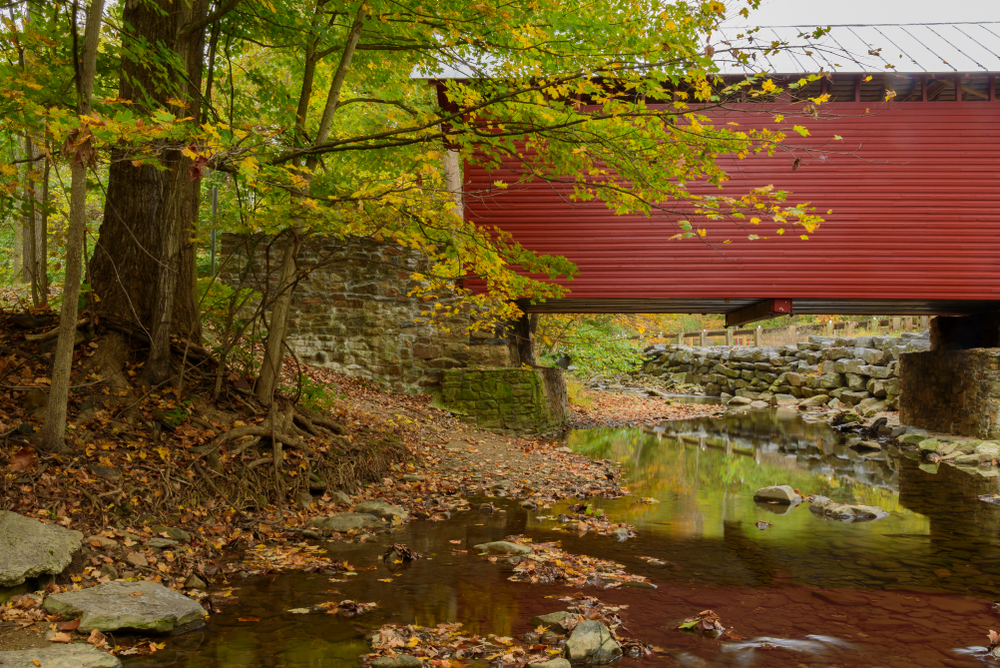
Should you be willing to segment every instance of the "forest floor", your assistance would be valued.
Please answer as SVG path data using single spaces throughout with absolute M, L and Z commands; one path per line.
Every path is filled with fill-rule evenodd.
M 429 398 L 388 392 L 371 383 L 320 369 L 307 369 L 314 412 L 340 428 L 336 437 L 307 439 L 313 450 L 350 463 L 346 468 L 326 467 L 339 476 L 338 484 L 326 483 L 323 490 L 294 478 L 307 459 L 296 450 L 286 450 L 284 499 L 269 493 L 273 465 L 251 467 L 270 451 L 251 439 L 223 441 L 232 430 L 264 423 L 264 412 L 253 411 L 248 392 L 224 402 L 213 402 L 190 375 L 188 390 L 95 390 L 86 382 L 88 345 L 79 346 L 74 384 L 80 386 L 71 399 L 67 453 L 46 453 L 37 448 L 33 438 L 43 421 L 48 355 L 42 343 L 27 345 L 22 338 L 6 336 L 0 354 L 0 508 L 84 532 L 84 546 L 71 565 L 47 586 L 48 593 L 124 578 L 155 580 L 200 599 L 210 613 L 219 604 L 218 593 L 234 578 L 286 570 L 334 572 L 346 566 L 321 554 L 315 539 L 363 541 L 371 539 L 372 531 L 333 533 L 308 526 L 309 519 L 348 511 L 363 500 L 382 500 L 405 509 L 413 520 L 439 521 L 468 506 L 469 496 L 512 496 L 543 507 L 560 499 L 624 495 L 619 473 L 610 462 L 596 461 L 569 451 L 559 433 L 543 437 L 513 437 L 480 431 L 429 405 Z M 637 391 L 611 393 L 584 389 L 576 392 L 572 427 L 636 425 L 719 413 L 720 406 L 677 403 Z M 0 650 L 39 646 L 60 621 L 44 614 L 40 599 L 24 596 L 0 606 Z M 605 519 L 583 518 L 596 532 L 608 532 L 619 526 Z M 154 536 L 177 540 L 176 548 L 154 549 L 146 544 Z M 155 651 L 155 645 L 139 645 L 137 652 Z M 35 322 L 39 331 L 51 324 Z M 129 377 L 142 370 L 129 367 Z

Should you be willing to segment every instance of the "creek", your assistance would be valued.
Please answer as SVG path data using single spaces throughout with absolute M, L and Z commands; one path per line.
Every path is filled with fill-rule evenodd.
M 537 542 L 559 540 L 567 552 L 611 559 L 650 579 L 657 589 L 582 589 L 614 605 L 629 605 L 623 615 L 628 634 L 660 648 L 651 658 L 620 660 L 622 668 L 673 666 L 851 667 L 983 666 L 988 630 L 1000 628 L 1000 617 L 993 604 L 1000 594 L 1000 508 L 976 498 L 997 491 L 997 479 L 941 466 L 937 469 L 895 452 L 865 458 L 847 447 L 847 437 L 792 410 L 732 411 L 720 418 L 690 420 L 643 428 L 581 430 L 568 435 L 568 446 L 589 456 L 617 461 L 628 468 L 629 497 L 593 500 L 614 520 L 634 524 L 638 536 L 620 543 L 609 536 L 564 531 L 554 518 L 567 504 L 529 513 L 511 499 L 489 499 L 501 511 L 486 516 L 474 510 L 441 522 L 413 522 L 371 543 L 328 543 L 329 554 L 358 568 L 354 576 L 285 573 L 233 582 L 237 601 L 209 619 L 207 628 L 169 639 L 164 649 L 152 655 L 124 660 L 125 667 L 360 667 L 365 633 L 385 623 L 430 625 L 458 621 L 474 633 L 516 637 L 528 631 L 531 617 L 563 608 L 553 598 L 581 592 L 578 588 L 508 582 L 511 568 L 477 557 L 471 545 L 525 533 Z M 882 506 L 890 515 L 874 522 L 842 523 L 815 516 L 806 503 L 790 509 L 757 506 L 751 498 L 756 488 L 786 483 L 806 494 L 822 494 L 838 501 Z M 678 621 L 711 608 L 742 641 L 721 642 L 675 630 Z M 287 611 L 345 599 L 378 603 L 378 609 L 352 620 L 324 614 L 295 614 Z M 379 559 L 389 543 L 405 543 L 425 557 L 393 570 Z M 644 496 L 660 503 L 639 503 Z

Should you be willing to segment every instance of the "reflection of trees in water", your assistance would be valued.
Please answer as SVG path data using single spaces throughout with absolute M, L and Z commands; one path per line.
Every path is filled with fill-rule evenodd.
M 721 486 L 728 493 L 745 493 L 770 484 L 791 484 L 806 493 L 821 494 L 845 501 L 895 506 L 896 474 L 889 458 L 861 456 L 846 446 L 846 438 L 821 422 L 807 422 L 797 413 L 789 411 L 737 411 L 718 418 L 703 418 L 665 423 L 654 427 L 619 429 L 596 429 L 573 432 L 569 442 L 577 450 L 591 456 L 613 459 L 629 467 L 632 488 L 663 493 L 688 494 L 705 484 L 714 490 Z M 696 452 L 706 452 L 704 466 L 691 466 Z

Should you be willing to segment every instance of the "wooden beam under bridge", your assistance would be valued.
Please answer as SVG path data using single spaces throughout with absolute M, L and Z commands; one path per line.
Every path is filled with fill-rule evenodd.
M 792 315 L 792 299 L 767 299 L 726 314 L 726 327 L 734 327 L 782 315 Z

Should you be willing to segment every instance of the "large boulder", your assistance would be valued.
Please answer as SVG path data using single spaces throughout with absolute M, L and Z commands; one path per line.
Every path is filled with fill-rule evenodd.
M 88 644 L 69 644 L 65 645 L 54 645 L 47 647 L 13 651 L 0 651 L 0 664 L 5 668 L 36 668 L 40 666 L 44 668 L 120 668 L 122 664 L 118 658 L 113 655 L 103 652 Z
M 566 643 L 566 656 L 571 664 L 604 664 L 609 663 L 622 655 L 621 648 L 613 638 L 609 629 L 603 624 L 595 620 L 586 620 L 576 626 Z
M 818 496 L 812 500 L 810 507 L 811 512 L 842 522 L 871 521 L 886 517 L 889 513 L 880 507 L 837 503 L 826 497 Z
M 373 501 L 367 501 L 357 504 L 354 509 L 355 513 L 371 514 L 379 518 L 391 521 L 396 520 L 406 522 L 409 518 L 407 512 L 402 508 L 390 504 L 381 500 L 375 500 Z
M 16 513 L 0 511 L 0 587 L 12 587 L 40 575 L 61 573 L 71 562 L 73 553 L 82 547 L 83 533 L 52 524 L 43 523 Z
M 753 497 L 754 501 L 764 503 L 780 504 L 785 505 L 796 504 L 802 501 L 802 497 L 789 485 L 782 485 L 780 486 L 771 486 L 762 488 L 756 491 Z
M 492 542 L 474 545 L 474 548 L 485 554 L 498 555 L 516 555 L 521 556 L 534 554 L 533 549 L 527 546 L 505 541 L 495 541 Z
M 307 525 L 334 531 L 341 532 L 372 528 L 377 528 L 385 526 L 377 517 L 371 514 L 363 513 L 341 513 L 326 517 L 317 517 L 310 520 Z
M 204 624 L 205 611 L 197 601 L 157 583 L 140 581 L 136 582 L 110 582 L 86 589 L 50 595 L 45 601 L 44 607 L 48 612 L 61 615 L 67 619 L 80 618 L 79 631 L 85 633 L 95 629 L 105 632 L 123 629 L 164 633 L 186 630 Z

